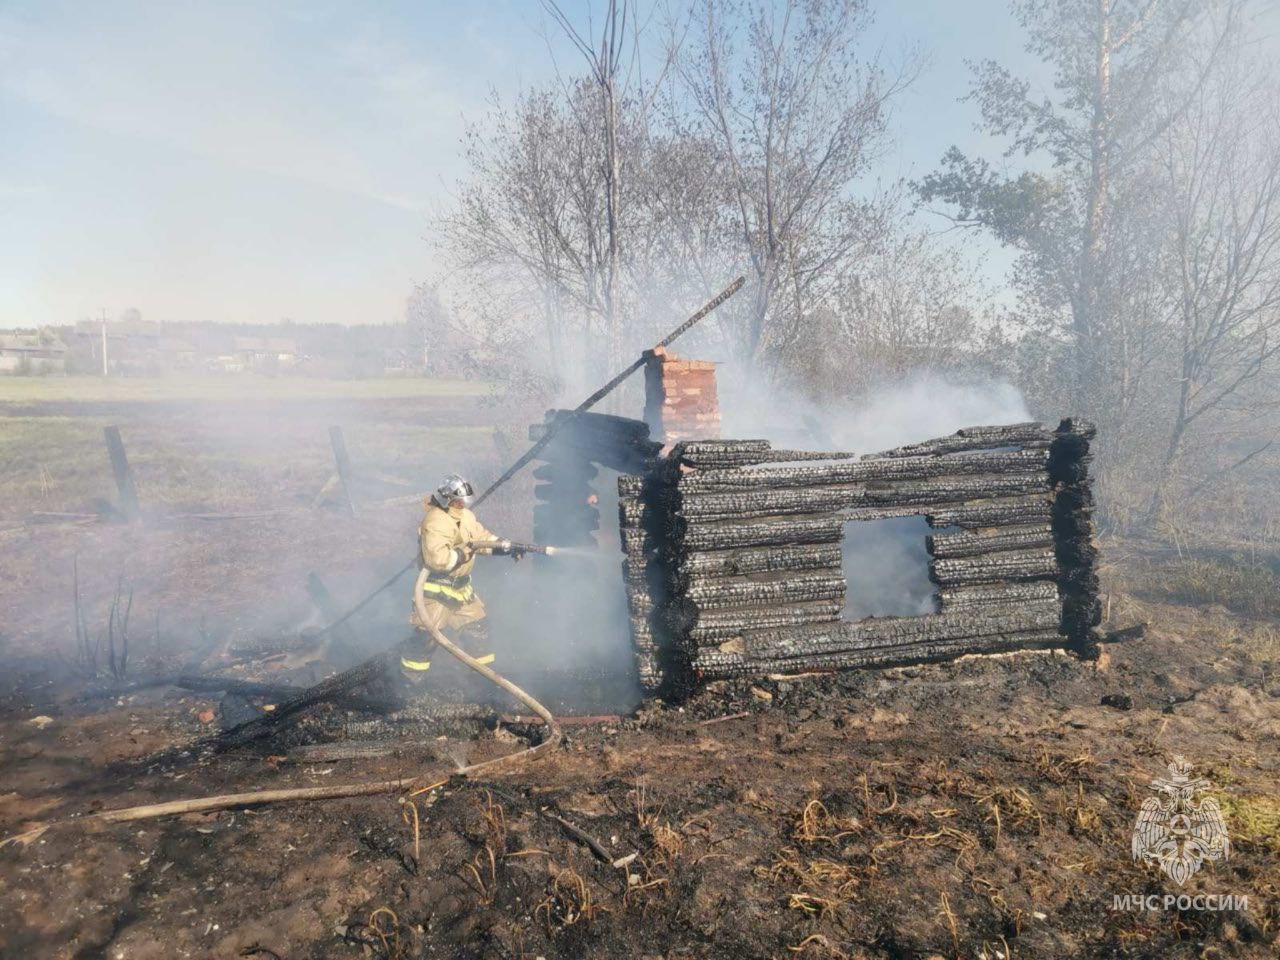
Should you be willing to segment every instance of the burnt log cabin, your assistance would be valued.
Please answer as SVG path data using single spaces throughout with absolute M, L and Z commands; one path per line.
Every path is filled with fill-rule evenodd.
M 1094 656 L 1100 615 L 1089 469 L 1093 425 L 1070 418 L 1053 427 L 1037 423 L 970 427 L 949 436 L 873 454 L 774 449 L 768 441 L 720 439 L 713 365 L 657 353 L 648 357 L 646 420 L 553 410 L 529 432 L 534 439 L 553 423 L 562 429 L 542 453 L 534 532 L 544 543 L 593 544 L 601 526 L 594 484 L 600 467 L 617 473 L 618 531 L 631 634 L 640 681 L 649 693 L 675 698 L 709 680 L 905 664 L 1025 649 L 1064 648 L 1082 657 Z M 929 609 L 905 615 L 850 616 L 851 585 L 844 561 L 850 522 L 923 517 Z

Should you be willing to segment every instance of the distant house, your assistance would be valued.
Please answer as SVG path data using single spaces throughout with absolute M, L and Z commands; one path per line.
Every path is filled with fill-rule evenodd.
M 59 373 L 65 372 L 67 347 L 61 339 L 46 331 L 29 333 L 0 333 L 0 373 L 21 375 L 26 374 Z
M 233 352 L 243 368 L 254 369 L 282 369 L 290 367 L 298 363 L 300 358 L 296 339 L 286 337 L 263 337 L 235 336 Z
M 167 365 L 183 367 L 192 365 L 196 360 L 198 352 L 195 345 L 184 339 L 179 338 L 162 336 L 159 341 L 157 352 Z

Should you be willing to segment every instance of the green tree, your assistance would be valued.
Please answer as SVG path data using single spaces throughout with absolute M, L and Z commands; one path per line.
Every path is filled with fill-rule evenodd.
M 1132 348 L 1151 339 L 1136 324 L 1152 316 L 1135 309 L 1160 254 L 1140 226 L 1149 215 L 1141 198 L 1156 143 L 1183 113 L 1212 70 L 1241 13 L 1238 0 L 1018 0 L 1013 9 L 1027 36 L 1026 48 L 1052 71 L 1052 94 L 1036 97 L 1031 81 L 990 60 L 977 65 L 971 98 L 980 107 L 983 129 L 1010 142 L 1005 157 L 1023 156 L 1025 168 L 1008 173 L 952 147 L 938 171 L 924 178 L 917 188 L 925 202 L 942 201 L 958 224 L 982 228 L 1023 254 L 1016 276 L 1023 299 L 1023 313 L 1058 345 L 1065 370 L 1058 387 L 1073 409 L 1113 425 L 1133 404 L 1136 372 L 1142 361 Z

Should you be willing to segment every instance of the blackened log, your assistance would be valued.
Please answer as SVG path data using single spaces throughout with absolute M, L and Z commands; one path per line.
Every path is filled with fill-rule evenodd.
M 606 443 L 594 443 L 558 434 L 539 454 L 538 459 L 549 461 L 560 459 L 586 459 L 622 473 L 645 474 L 654 467 L 656 450 L 653 454 L 636 450 L 626 446 Z
M 840 541 L 844 520 L 839 516 L 792 518 L 791 519 L 750 521 L 739 523 L 705 524 L 687 524 L 683 532 L 682 544 L 684 553 L 703 550 L 719 550 L 758 546 L 827 543 Z
M 559 423 L 567 430 L 590 430 L 639 441 L 649 441 L 651 434 L 649 425 L 642 420 L 592 412 L 578 412 L 558 409 L 548 410 L 544 418 L 544 424 Z
M 943 588 L 938 594 L 943 612 L 964 608 L 980 607 L 992 604 L 1003 604 L 1060 599 L 1056 582 L 1047 579 L 1016 583 L 995 583 L 953 588 Z
M 908 445 L 870 455 L 869 458 L 938 455 L 974 450 L 1031 445 L 1041 445 L 1047 447 L 1055 435 L 1043 424 L 1036 421 L 1009 425 L 964 428 L 951 436 Z
M 741 654 L 725 652 L 712 648 L 699 650 L 693 661 L 693 667 L 704 680 L 788 673 L 906 665 L 944 660 L 967 654 L 988 654 L 1024 649 L 1042 649 L 1063 646 L 1063 637 L 1054 630 L 1041 630 L 1012 634 L 910 643 L 892 647 L 873 648 L 843 653 L 786 659 L 750 660 Z
M 958 526 L 968 529 L 998 526 L 1036 524 L 1050 521 L 1051 497 L 1035 494 L 1022 497 L 997 498 L 952 506 L 940 506 L 927 512 L 926 517 L 931 527 L 938 528 L 950 526 Z
M 738 606 L 775 604 L 838 599 L 843 601 L 846 589 L 846 582 L 838 568 L 834 576 L 829 573 L 801 573 L 768 579 L 759 577 L 703 579 L 691 584 L 683 593 L 701 611 Z
M 1075 417 L 1062 419 L 1059 424 L 1058 428 L 1054 431 L 1056 436 L 1074 434 L 1082 437 L 1087 440 L 1093 440 L 1096 435 L 1096 426 L 1093 422 L 1083 418 Z
M 822 655 L 853 650 L 923 642 L 1056 629 L 1059 619 L 1059 608 L 1056 600 L 1044 600 L 1004 606 L 920 616 L 876 618 L 786 629 L 752 629 L 742 633 L 745 654 L 750 660 Z
M 763 547 L 686 554 L 680 562 L 679 572 L 693 583 L 699 577 L 740 575 L 773 571 L 796 571 L 841 566 L 842 552 L 839 544 L 795 545 Z
M 726 440 L 695 440 L 678 442 L 674 447 L 671 454 L 674 460 L 683 460 L 692 457 L 717 457 L 766 453 L 772 448 L 768 440 L 759 440 L 724 439 Z
M 591 448 L 606 448 L 629 449 L 647 456 L 653 455 L 661 450 L 662 444 L 657 441 L 649 439 L 647 426 L 638 421 L 623 421 L 632 424 L 639 423 L 643 430 L 621 429 L 599 421 L 581 419 L 560 429 L 550 445 L 564 441 L 570 445 Z M 532 424 L 529 429 L 529 439 L 537 441 L 545 435 L 551 424 Z
M 905 480 L 1010 473 L 1022 474 L 1045 469 L 1049 458 L 1048 450 L 1032 449 L 947 458 L 929 457 L 889 458 L 807 467 L 762 468 L 755 470 L 733 469 L 699 470 L 681 475 L 677 485 L 681 493 L 692 493 L 751 488 L 819 487 L 882 480 Z
M 930 552 L 935 558 L 958 558 L 975 556 L 993 551 L 1023 549 L 1052 548 L 1054 541 L 1050 524 L 1027 525 L 991 528 L 990 532 L 969 530 L 946 534 L 935 534 L 926 538 Z
M 223 692 L 243 696 L 259 696 L 281 702 L 303 693 L 306 688 L 283 684 L 271 684 L 213 675 L 183 674 L 173 680 L 174 686 L 196 692 Z M 396 706 L 392 701 L 350 694 L 336 696 L 332 702 L 345 709 L 378 712 L 389 711 Z
M 766 463 L 787 463 L 809 461 L 832 461 L 853 459 L 857 454 L 843 451 L 812 451 L 789 449 L 771 450 L 731 451 L 682 455 L 678 459 L 682 465 L 699 469 L 721 470 L 748 467 Z
M 638 526 L 630 526 L 620 528 L 620 537 L 623 551 L 629 557 L 642 557 L 647 555 L 651 549 L 648 533 Z
M 619 499 L 619 524 L 624 529 L 637 529 L 642 527 L 649 516 L 650 508 L 644 501 L 637 499 Z
M 361 687 L 378 684 L 399 660 L 399 648 L 393 648 L 377 655 L 356 666 L 305 689 L 289 699 L 279 704 L 274 712 L 227 729 L 208 742 L 223 748 L 242 745 L 271 734 L 287 721 L 291 723 L 297 714 L 319 703 L 338 700 L 351 695 Z
M 930 505 L 975 499 L 979 497 L 1005 497 L 1048 490 L 1050 484 L 1045 472 L 1037 471 L 1032 473 L 952 478 L 943 477 L 933 480 L 873 483 L 864 490 L 868 503 Z
M 780 627 L 832 621 L 838 618 L 843 608 L 843 601 L 817 601 L 809 603 L 784 606 L 710 611 L 696 614 L 690 627 L 685 632 L 692 643 L 699 644 L 713 642 L 741 635 L 744 630 L 751 628 Z
M 1101 623 L 1102 610 L 1098 595 L 1100 587 L 1097 571 L 1097 552 L 1093 537 L 1092 495 L 1088 485 L 1081 483 L 1065 483 L 1060 486 L 1053 503 L 1052 522 L 1055 538 L 1055 553 L 1058 563 L 1058 586 L 1063 598 L 1061 631 L 1070 638 L 1070 648 L 1082 657 L 1096 656 L 1098 648 L 1094 629 Z
M 930 563 L 930 575 L 934 582 L 944 586 L 957 586 L 1005 581 L 1022 581 L 1054 576 L 1058 573 L 1057 560 L 1053 548 L 1031 550 L 1016 550 L 993 552 L 976 556 L 948 559 L 935 557 Z
M 629 613 L 636 617 L 649 617 L 654 607 L 654 603 L 648 591 L 628 591 L 628 601 Z
M 923 506 L 969 500 L 983 496 L 1016 495 L 1049 490 L 1049 480 L 1044 472 L 893 482 L 887 481 L 875 484 L 809 489 L 771 489 L 708 493 L 683 494 L 678 514 L 691 519 L 715 519 L 772 516 L 826 512 L 885 504 L 901 506 Z
M 622 566 L 622 578 L 626 584 L 647 589 L 648 579 L 647 566 L 645 562 L 633 562 L 629 559 L 624 559 Z

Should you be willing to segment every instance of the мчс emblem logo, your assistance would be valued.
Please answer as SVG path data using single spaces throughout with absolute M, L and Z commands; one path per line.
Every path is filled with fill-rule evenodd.
M 1132 834 L 1132 855 L 1134 859 L 1157 863 L 1179 886 L 1200 870 L 1205 860 L 1227 860 L 1230 853 L 1230 842 L 1218 802 L 1210 796 L 1196 801 L 1195 795 L 1211 786 L 1208 780 L 1190 777 L 1191 763 L 1176 755 L 1168 766 L 1169 778 L 1157 778 L 1152 783 L 1158 794 L 1144 801 Z

